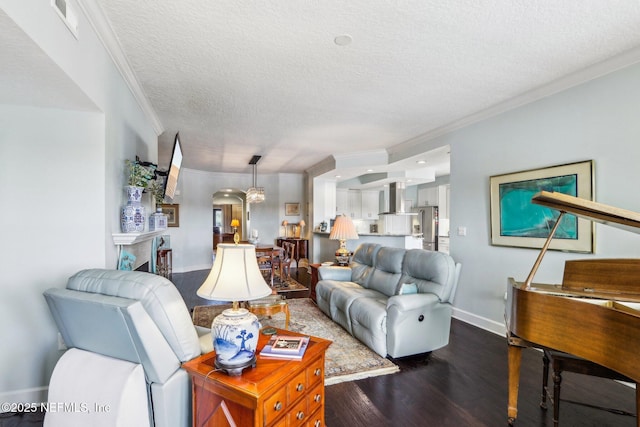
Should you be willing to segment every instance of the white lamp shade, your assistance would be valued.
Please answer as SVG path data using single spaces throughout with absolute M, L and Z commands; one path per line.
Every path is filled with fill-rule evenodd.
M 343 215 L 339 215 L 336 219 L 329 235 L 329 239 L 334 240 L 354 240 L 359 238 L 355 227 L 353 223 L 349 217 Z
M 218 301 L 243 301 L 266 297 L 273 292 L 267 284 L 259 269 L 254 245 L 246 244 L 218 244 L 214 264 L 206 280 L 198 290 L 197 295 L 206 299 Z

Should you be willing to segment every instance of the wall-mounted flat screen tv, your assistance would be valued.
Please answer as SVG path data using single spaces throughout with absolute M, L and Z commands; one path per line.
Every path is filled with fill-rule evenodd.
M 172 153 L 168 174 L 165 180 L 164 197 L 167 198 L 174 199 L 177 187 L 178 180 L 183 156 L 180 142 L 179 133 L 177 133 L 175 137 Z

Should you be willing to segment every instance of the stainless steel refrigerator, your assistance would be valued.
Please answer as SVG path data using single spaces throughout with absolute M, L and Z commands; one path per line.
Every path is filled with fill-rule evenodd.
M 423 249 L 434 251 L 438 251 L 438 227 L 439 223 L 438 210 L 438 206 L 428 206 L 424 207 L 417 207 L 412 210 L 418 215 L 412 216 L 412 233 L 415 237 L 421 235 L 423 243 Z

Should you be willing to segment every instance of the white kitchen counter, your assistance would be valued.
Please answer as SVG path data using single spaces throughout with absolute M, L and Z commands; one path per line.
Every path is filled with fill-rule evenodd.
M 354 251 L 361 243 L 374 243 L 389 247 L 395 247 L 407 249 L 422 248 L 422 238 L 413 237 L 412 235 L 400 234 L 359 233 L 359 240 L 347 240 L 347 250 Z M 338 241 L 328 239 L 329 233 L 325 232 L 314 232 L 312 262 L 317 263 L 334 259 L 334 254 L 339 245 Z

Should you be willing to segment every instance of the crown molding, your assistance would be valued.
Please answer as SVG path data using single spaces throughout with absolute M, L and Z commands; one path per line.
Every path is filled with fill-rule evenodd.
M 79 6 L 88 20 L 98 38 L 102 43 L 135 99 L 143 112 L 151 122 L 154 130 L 157 136 L 161 135 L 164 131 L 164 127 L 147 97 L 129 63 L 116 36 L 101 7 L 94 0 L 77 0 Z
M 390 154 L 393 158 L 402 157 L 399 153 L 415 152 L 415 148 L 433 140 L 463 128 L 525 105 L 580 85 L 640 62 L 640 47 L 631 49 L 622 53 L 557 79 L 546 84 L 494 105 L 476 113 L 472 114 L 396 145 L 389 149 Z

